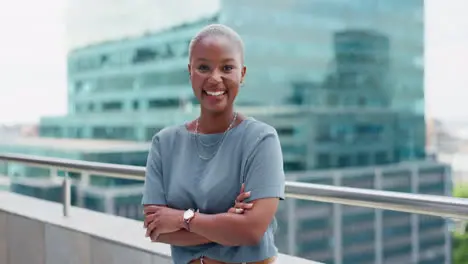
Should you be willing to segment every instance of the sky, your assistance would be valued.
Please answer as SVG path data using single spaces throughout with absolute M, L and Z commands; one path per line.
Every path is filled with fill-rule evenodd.
M 0 31 L 2 35 L 2 44 L 0 50 L 0 124 L 24 123 L 37 122 L 41 116 L 65 115 L 67 106 L 66 54 L 69 49 L 105 39 L 116 38 L 128 35 L 137 35 L 146 30 L 155 30 L 214 13 L 219 7 L 218 0 L 81 0 L 17 0 L 13 1 L 0 1 Z M 468 121 L 468 75 L 465 70 L 468 66 L 468 21 L 468 0 L 426 0 L 426 111 L 428 115 L 444 119 L 455 119 Z

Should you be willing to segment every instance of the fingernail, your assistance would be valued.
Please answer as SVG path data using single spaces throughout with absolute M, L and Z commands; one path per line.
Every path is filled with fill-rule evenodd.
M 247 205 L 248 207 L 252 207 L 254 205 L 252 203 L 248 203 Z
M 247 192 L 247 195 L 250 195 L 251 193 L 251 191 Z

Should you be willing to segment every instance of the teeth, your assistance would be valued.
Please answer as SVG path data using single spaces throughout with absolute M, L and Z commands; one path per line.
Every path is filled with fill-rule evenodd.
M 225 93 L 224 91 L 220 91 L 214 92 L 206 91 L 207 94 L 213 96 L 219 96 L 224 94 Z

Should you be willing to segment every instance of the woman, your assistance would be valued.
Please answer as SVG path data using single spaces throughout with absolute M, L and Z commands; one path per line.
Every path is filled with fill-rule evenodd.
M 274 243 L 275 215 L 280 200 L 284 199 L 284 176 L 282 154 L 278 136 L 274 128 L 252 118 L 248 118 L 234 111 L 234 102 L 246 73 L 243 42 L 237 33 L 224 25 L 210 25 L 200 31 L 190 43 L 188 68 L 194 94 L 200 103 L 201 109 L 199 118 L 186 124 L 163 129 L 154 136 L 148 158 L 143 203 L 145 207 L 145 225 L 148 235 L 154 241 L 170 244 L 174 264 L 201 263 L 209 264 L 230 263 L 274 263 L 278 253 Z

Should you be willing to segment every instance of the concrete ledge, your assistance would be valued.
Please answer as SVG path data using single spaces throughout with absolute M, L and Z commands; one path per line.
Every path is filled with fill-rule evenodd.
M 158 243 L 152 243 L 144 237 L 145 231 L 142 222 L 111 215 L 96 212 L 80 208 L 72 207 L 69 217 L 63 217 L 62 207 L 60 204 L 7 192 L 0 192 L 0 263 L 11 264 L 22 264 L 26 263 L 39 264 L 85 263 L 96 264 L 126 264 L 130 263 L 155 264 L 172 264 L 169 245 Z M 318 263 L 286 255 L 280 255 L 278 263 L 311 264 Z

